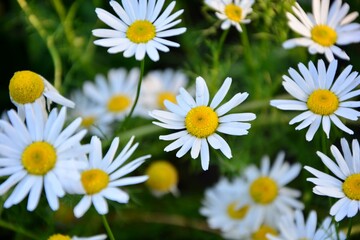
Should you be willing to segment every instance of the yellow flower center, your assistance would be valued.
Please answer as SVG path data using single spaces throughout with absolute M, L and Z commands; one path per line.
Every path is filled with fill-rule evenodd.
M 311 31 L 311 37 L 313 41 L 323 46 L 328 47 L 333 46 L 337 39 L 337 34 L 335 30 L 330 27 L 326 25 L 317 25 L 313 27 Z
M 307 106 L 313 113 L 321 115 L 330 115 L 332 114 L 338 109 L 339 103 L 338 97 L 332 92 L 328 90 L 322 89 L 318 89 L 311 93 L 307 101 Z
M 360 199 L 360 173 L 356 173 L 358 174 L 353 174 L 347 177 L 344 182 L 342 188 L 344 193 L 349 199 L 359 201 Z
M 213 109 L 209 107 L 205 106 L 197 106 L 199 107 L 192 108 L 187 114 L 185 120 L 185 125 L 188 132 L 192 135 L 198 138 L 205 138 L 213 134 L 216 130 L 219 124 L 219 120 L 217 115 Z
M 164 101 L 167 100 L 173 103 L 176 103 L 176 97 L 174 93 L 168 91 L 164 91 L 164 92 L 159 93 L 157 101 L 158 102 L 158 106 L 159 106 L 163 109 L 165 109 Z
M 277 185 L 275 181 L 269 177 L 263 176 L 265 177 L 260 177 L 254 181 L 253 182 L 250 186 L 250 194 L 253 199 L 256 203 L 263 204 L 268 204 L 270 203 L 277 197 L 278 193 L 278 189 Z
M 81 173 L 81 181 L 86 193 L 89 195 L 95 194 L 106 188 L 109 182 L 109 176 L 107 173 L 100 169 L 90 169 L 92 170 L 87 170 Z
M 49 171 L 54 168 L 57 158 L 56 150 L 51 144 L 41 141 L 37 141 L 39 142 L 34 142 L 27 146 L 23 152 L 21 158 L 22 164 L 27 171 L 31 174 L 38 175 L 45 175 Z
M 110 98 L 107 104 L 107 107 L 110 112 L 112 112 L 116 113 L 124 111 L 130 106 L 131 102 L 130 98 L 128 96 L 119 94 L 120 95 L 115 95 Z
M 246 205 L 240 208 L 237 208 L 237 203 L 235 202 L 233 202 L 228 205 L 227 210 L 228 215 L 233 219 L 239 220 L 244 218 L 246 215 L 248 211 L 249 207 L 250 206 Z
M 94 116 L 86 116 L 88 117 L 84 117 L 83 116 L 81 125 L 86 128 L 87 128 L 91 127 L 94 123 L 96 119 Z
M 224 9 L 225 14 L 228 18 L 229 19 L 235 22 L 240 22 L 240 21 L 242 18 L 242 8 L 236 5 L 231 3 L 232 4 L 227 4 L 225 7 L 225 11 Z
M 146 43 L 151 40 L 156 36 L 156 29 L 154 25 L 150 22 L 146 20 L 137 20 L 132 23 L 128 28 L 126 34 L 127 37 L 131 42 L 139 44 L 142 43 Z
M 41 96 L 43 92 L 45 87 L 44 82 L 41 76 L 31 71 L 17 71 L 13 76 L 10 81 L 9 86 L 9 93 L 12 99 L 16 102 L 20 104 L 32 103 Z
M 265 236 L 268 234 L 270 234 L 276 236 L 278 235 L 276 230 L 273 228 L 267 225 L 262 225 L 257 231 L 252 234 L 252 240 L 265 240 L 269 239 Z
M 47 239 L 50 240 L 71 240 L 71 237 L 67 235 L 57 234 L 55 234 L 51 236 Z
M 162 192 L 167 192 L 171 190 L 177 184 L 178 180 L 178 174 L 176 169 L 173 165 L 166 161 L 156 161 L 150 165 L 146 171 L 146 175 L 149 177 L 146 183 L 151 189 Z

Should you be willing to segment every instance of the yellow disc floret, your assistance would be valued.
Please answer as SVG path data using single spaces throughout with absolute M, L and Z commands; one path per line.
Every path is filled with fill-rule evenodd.
M 118 94 L 113 96 L 108 100 L 107 107 L 110 112 L 117 113 L 125 111 L 126 109 L 130 107 L 131 101 L 129 97 L 125 95 Z
M 87 128 L 91 127 L 94 123 L 96 119 L 94 116 L 86 116 L 88 117 L 84 117 L 83 116 L 81 125 L 86 128 Z
M 137 20 L 132 23 L 128 28 L 126 32 L 126 35 L 129 40 L 134 43 L 140 44 L 141 43 L 146 43 L 151 40 L 156 36 L 156 29 L 154 25 L 149 21 L 145 20 Z
M 219 120 L 217 115 L 215 111 L 211 108 L 207 106 L 197 106 L 199 107 L 192 108 L 187 114 L 185 120 L 185 125 L 188 132 L 192 135 L 198 138 L 205 138 L 213 134 L 216 130 L 219 124 Z
M 258 230 L 252 234 L 252 240 L 266 240 L 269 239 L 265 236 L 268 234 L 270 234 L 276 236 L 278 235 L 277 231 L 273 228 L 267 225 L 261 225 Z
M 86 193 L 89 195 L 95 194 L 99 192 L 108 186 L 109 180 L 109 176 L 107 173 L 100 169 L 91 169 L 83 172 L 82 171 L 81 177 L 81 181 Z
M 173 103 L 176 103 L 176 97 L 174 93 L 167 91 L 165 91 L 158 94 L 158 102 L 157 100 L 158 106 L 159 106 L 163 109 L 165 109 L 164 101 L 167 100 Z
M 146 171 L 146 175 L 149 177 L 146 183 L 146 185 L 150 187 L 153 190 L 160 192 L 168 192 L 172 190 L 177 185 L 178 181 L 178 174 L 176 169 L 173 165 L 166 161 L 156 161 L 151 164 Z
M 307 101 L 307 106 L 313 113 L 321 115 L 330 115 L 334 113 L 338 108 L 339 106 L 339 102 L 338 98 L 332 91 L 324 89 L 318 89 L 311 93 Z
M 31 71 L 17 71 L 13 76 L 10 81 L 9 86 L 9 93 L 12 99 L 17 103 L 21 104 L 32 103 L 37 99 L 42 96 L 45 86 L 44 81 L 41 76 Z
M 276 183 L 272 178 L 265 176 L 261 177 L 260 177 L 253 181 L 251 185 L 250 186 L 250 194 L 252 198 L 256 203 L 265 205 L 270 203 L 277 197 L 278 193 L 278 187 Z
M 337 34 L 335 30 L 330 27 L 326 25 L 317 25 L 313 27 L 311 31 L 311 36 L 312 40 L 322 46 L 327 47 L 333 46 L 337 39 Z
M 244 218 L 246 215 L 248 211 L 249 207 L 250 206 L 246 205 L 242 207 L 238 208 L 236 202 L 233 202 L 229 204 L 227 208 L 227 212 L 230 217 L 230 218 L 239 220 Z
M 235 22 L 240 22 L 241 19 L 242 21 L 242 8 L 236 5 L 231 3 L 232 4 L 227 4 L 225 7 L 225 11 L 224 9 L 225 14 L 228 18 L 229 19 Z
M 22 154 L 21 159 L 22 164 L 27 171 L 31 174 L 38 175 L 44 175 L 52 169 L 53 169 L 56 163 L 57 157 L 56 151 L 54 147 L 50 144 L 42 141 L 32 143 L 26 147 Z
M 55 234 L 51 236 L 47 239 L 50 240 L 71 240 L 71 237 L 67 235 L 57 234 Z
M 344 182 L 342 188 L 344 193 L 349 199 L 359 201 L 360 199 L 360 173 L 355 173 L 357 174 L 353 174 L 347 177 Z

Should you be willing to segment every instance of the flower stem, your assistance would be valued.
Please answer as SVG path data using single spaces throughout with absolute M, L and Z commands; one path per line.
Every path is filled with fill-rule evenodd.
M 352 227 L 352 218 L 349 219 L 348 228 L 347 235 L 346 239 L 350 239 Z
M 23 235 L 30 239 L 38 239 L 38 236 L 36 236 L 33 234 L 18 226 L 15 226 L 0 219 L 0 227 L 5 228 L 11 230 L 15 232 Z
M 113 234 L 106 218 L 106 215 L 102 215 L 102 218 L 104 226 L 107 232 L 108 236 L 110 240 L 115 240 L 115 238 Z
M 247 30 L 245 25 L 242 25 L 242 32 L 240 33 L 241 37 L 241 40 L 243 45 L 243 49 L 245 61 L 250 71 L 253 71 L 253 63 L 251 57 L 251 53 L 249 40 Z

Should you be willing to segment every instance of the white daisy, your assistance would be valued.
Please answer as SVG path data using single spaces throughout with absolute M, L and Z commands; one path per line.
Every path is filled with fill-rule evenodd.
M 170 111 L 156 110 L 150 112 L 150 115 L 161 122 L 152 122 L 162 128 L 181 130 L 172 134 L 160 136 L 160 140 L 176 140 L 164 149 L 166 151 L 171 151 L 175 149 L 180 148 L 176 155 L 179 158 L 186 154 L 191 148 L 191 157 L 194 159 L 201 155 L 201 165 L 204 171 L 208 169 L 210 157 L 209 154 L 209 144 L 215 149 L 219 149 L 228 158 L 232 158 L 231 149 L 227 143 L 217 132 L 238 136 L 248 134 L 247 130 L 251 127 L 250 123 L 244 122 L 256 119 L 255 113 L 242 113 L 226 114 L 232 109 L 240 104 L 248 97 L 248 93 L 238 93 L 226 103 L 219 107 L 230 87 L 232 80 L 231 78 L 226 78 L 223 84 L 209 105 L 209 92 L 206 83 L 201 76 L 196 79 L 196 100 L 183 88 L 180 89 L 180 93 L 176 98 L 177 104 L 165 100 L 165 107 Z
M 310 211 L 308 217 L 305 222 L 303 213 L 298 210 L 295 213 L 295 218 L 288 215 L 281 217 L 279 224 L 280 235 L 276 236 L 269 234 L 267 235 L 267 239 L 272 240 L 301 240 L 305 239 L 318 240 L 342 240 L 346 239 L 344 232 L 339 232 L 339 238 L 338 238 L 335 226 L 332 222 L 332 220 L 330 217 L 326 217 L 317 229 L 317 215 L 315 211 Z
M 26 125 L 13 109 L 8 112 L 10 123 L 0 119 L 0 125 L 4 127 L 4 131 L 0 133 L 0 177 L 9 176 L 0 186 L 0 195 L 5 195 L 15 184 L 16 186 L 5 202 L 3 207 L 7 208 L 19 203 L 29 194 L 27 208 L 30 212 L 37 207 L 43 187 L 44 188 L 46 197 L 51 209 L 56 211 L 59 207 L 59 202 L 58 198 L 64 196 L 66 188 L 70 181 L 75 181 L 80 179 L 80 168 L 85 167 L 84 162 L 80 160 L 88 150 L 88 145 L 81 146 L 80 142 L 86 133 L 86 129 L 76 133 L 81 123 L 81 118 L 75 120 L 63 129 L 66 117 L 66 108 L 62 108 L 58 114 L 57 109 L 53 109 L 50 113 L 48 119 L 44 120 L 42 113 L 42 107 L 38 104 L 33 105 L 25 104 L 25 115 Z
M 81 117 L 82 119 L 81 126 L 86 129 L 87 129 L 89 134 L 95 135 L 103 138 L 111 136 L 112 132 L 111 125 L 113 119 L 111 115 L 105 114 L 107 110 L 96 106 L 96 104 L 92 101 L 81 91 L 77 90 L 77 91 L 73 92 L 70 97 L 76 104 L 75 108 L 71 109 L 69 112 L 69 118 L 74 118 Z
M 268 224 L 263 224 L 258 227 L 254 229 L 254 225 L 245 226 L 247 227 L 247 229 L 235 228 L 228 232 L 226 232 L 222 234 L 225 239 L 230 239 L 237 240 L 241 239 L 242 240 L 268 240 L 267 236 L 270 234 L 274 236 L 278 235 L 278 231 L 277 227 L 271 225 L 276 225 L 273 221 L 270 225 Z
M 352 140 L 352 152 L 346 140 L 342 137 L 341 142 L 342 154 L 336 146 L 332 145 L 330 149 L 333 156 L 336 162 L 335 162 L 324 154 L 318 151 L 317 154 L 326 166 L 335 176 L 330 175 L 317 170 L 308 166 L 303 167 L 316 177 L 306 179 L 316 185 L 313 189 L 313 193 L 323 196 L 327 196 L 340 199 L 330 208 L 330 215 L 335 216 L 335 221 L 341 221 L 344 217 L 352 218 L 358 213 L 360 202 L 360 190 L 358 186 L 360 179 L 360 148 L 357 140 Z
M 350 6 L 346 3 L 342 4 L 342 0 L 335 0 L 329 9 L 330 0 L 312 0 L 312 13 L 306 13 L 297 2 L 292 8 L 295 15 L 287 12 L 288 23 L 291 29 L 303 37 L 288 40 L 282 44 L 284 48 L 292 48 L 296 46 L 303 46 L 308 48 L 310 54 L 315 54 L 317 53 L 324 54 L 329 62 L 333 60 L 335 55 L 342 59 L 349 60 L 349 56 L 340 48 L 336 45 L 347 45 L 351 43 L 355 43 L 360 42 L 360 24 L 351 22 L 358 17 L 358 12 L 353 12 L 347 15 Z
M 115 1 L 111 0 L 110 4 L 117 16 L 97 7 L 96 11 L 98 18 L 113 29 L 96 29 L 92 32 L 94 36 L 104 38 L 94 41 L 94 44 L 105 47 L 109 47 L 108 52 L 114 54 L 114 53 L 123 52 L 124 57 L 131 57 L 135 55 L 136 60 L 143 60 L 146 54 L 154 61 L 159 61 L 159 51 L 168 52 L 170 47 L 180 47 L 178 43 L 164 39 L 165 38 L 182 34 L 186 31 L 186 27 L 171 29 L 182 21 L 179 19 L 175 20 L 178 16 L 182 14 L 183 10 L 180 10 L 172 14 L 171 13 L 175 6 L 175 1 L 172 1 L 165 10 L 161 13 L 165 0 L 122 0 L 122 5 Z
M 227 179 L 223 177 L 216 185 L 210 188 L 205 191 L 205 197 L 202 202 L 202 206 L 200 210 L 200 213 L 207 218 L 208 225 L 213 229 L 220 229 L 224 234 L 234 229 L 238 229 L 242 235 L 248 232 L 249 226 L 251 226 L 252 220 L 251 207 L 248 201 L 243 197 L 246 193 L 247 189 L 244 180 L 238 178 L 231 182 Z
M 246 24 L 251 22 L 251 20 L 246 18 L 248 14 L 252 13 L 252 6 L 255 0 L 205 0 L 205 4 L 209 6 L 216 11 L 216 15 L 219 19 L 223 21 L 220 28 L 224 30 L 230 28 L 230 26 L 235 26 L 238 31 L 242 32 L 241 24 Z
M 147 180 L 148 176 L 143 176 L 123 177 L 138 168 L 150 155 L 143 156 L 136 159 L 121 167 L 124 163 L 132 154 L 136 150 L 138 143 L 131 146 L 134 139 L 133 136 L 124 148 L 115 159 L 114 159 L 119 143 L 119 137 L 114 138 L 108 151 L 104 157 L 102 154 L 102 144 L 98 137 L 93 136 L 90 143 L 91 149 L 89 155 L 88 167 L 81 173 L 81 181 L 74 185 L 72 191 L 77 194 L 84 194 L 84 195 L 80 202 L 74 207 L 74 214 L 77 218 L 82 217 L 89 208 L 93 204 L 97 212 L 101 215 L 108 214 L 108 205 L 105 199 L 107 199 L 121 203 L 127 203 L 129 200 L 129 195 L 124 191 L 118 187 L 141 183 Z
M 67 107 L 73 108 L 75 105 L 75 103 L 67 99 L 61 95 L 59 93 L 47 80 L 40 75 L 36 73 L 31 71 L 26 70 L 22 71 L 15 72 L 9 83 L 9 93 L 11 101 L 17 106 L 20 117 L 23 119 L 25 114 L 24 106 L 26 104 L 38 102 L 42 104 L 45 110 L 45 98 L 46 96 L 48 106 L 47 104 L 48 110 L 52 101 Z
M 53 234 L 46 240 L 104 240 L 108 237 L 104 234 L 102 234 L 89 237 L 79 237 L 75 236 L 71 237 L 69 235 L 57 234 Z
M 284 161 L 285 155 L 282 151 L 277 156 L 274 163 L 270 167 L 270 160 L 268 156 L 264 156 L 261 160 L 261 164 L 260 169 L 253 165 L 247 167 L 244 171 L 244 177 L 248 184 L 248 195 L 251 201 L 251 205 L 255 210 L 253 211 L 254 217 L 253 226 L 259 226 L 263 223 L 267 223 L 276 222 L 281 214 L 293 214 L 295 209 L 303 209 L 303 203 L 296 199 L 301 195 L 300 191 L 284 186 L 297 177 L 301 169 L 301 165 L 298 163 L 291 165 Z
M 176 103 L 176 96 L 179 92 L 179 89 L 186 86 L 188 81 L 187 76 L 183 72 L 179 70 L 174 70 L 169 68 L 162 71 L 158 70 L 154 71 L 150 71 L 144 78 L 143 83 L 142 81 L 141 97 L 137 106 L 139 113 L 144 117 L 149 117 L 148 112 L 155 109 L 165 109 L 164 100 L 167 100 Z
M 139 77 L 140 72 L 138 68 L 134 68 L 127 72 L 127 70 L 123 68 L 109 70 L 108 75 L 108 81 L 104 76 L 100 74 L 96 75 L 95 79 L 95 83 L 88 81 L 84 83 L 83 87 L 83 91 L 86 96 L 97 105 L 93 109 L 93 111 L 101 113 L 104 112 L 101 117 L 107 122 L 111 119 L 110 121 L 121 120 L 129 113 L 134 101 L 136 94 L 136 88 L 138 83 Z
M 349 134 L 353 134 L 353 132 L 341 122 L 338 116 L 351 120 L 356 121 L 360 115 L 360 112 L 353 109 L 360 106 L 360 101 L 348 101 L 354 97 L 360 95 L 360 90 L 353 90 L 360 84 L 360 78 L 357 72 L 351 72 L 352 66 L 348 65 L 336 79 L 334 79 L 338 64 L 336 60 L 332 61 L 327 70 L 323 61 L 319 59 L 317 69 L 314 64 L 310 61 L 308 67 L 301 63 L 298 65 L 300 74 L 290 67 L 289 72 L 291 78 L 287 76 L 283 76 L 283 87 L 297 100 L 271 100 L 270 104 L 282 110 L 287 110 L 304 111 L 289 122 L 290 125 L 301 122 L 295 129 L 300 130 L 309 126 L 306 136 L 306 141 L 311 141 L 319 127 L 322 123 L 323 130 L 329 139 L 331 122 L 340 129 Z

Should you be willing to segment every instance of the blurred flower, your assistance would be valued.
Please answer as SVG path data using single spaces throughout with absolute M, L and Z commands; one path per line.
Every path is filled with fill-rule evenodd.
M 239 32 L 242 32 L 242 27 L 241 29 L 240 23 L 245 24 L 250 23 L 251 20 L 246 18 L 247 15 L 252 12 L 252 6 L 255 0 L 205 0 L 205 4 L 209 6 L 216 11 L 216 16 L 224 22 L 221 25 L 221 29 L 226 30 L 224 29 L 229 29 L 231 25 L 236 27 Z
M 301 75 L 292 68 L 288 71 L 291 77 L 283 76 L 283 87 L 297 100 L 271 100 L 270 104 L 282 110 L 288 110 L 305 111 L 291 120 L 289 123 L 290 125 L 301 122 L 295 129 L 300 130 L 309 126 L 306 136 L 306 141 L 311 141 L 319 127 L 321 123 L 323 130 L 329 139 L 331 122 L 340 129 L 349 134 L 353 134 L 353 131 L 344 125 L 340 120 L 338 116 L 351 120 L 356 121 L 360 115 L 360 112 L 353 109 L 360 106 L 360 101 L 346 101 L 360 94 L 358 90 L 352 91 L 360 84 L 360 78 L 357 71 L 350 73 L 352 69 L 351 65 L 347 66 L 335 81 L 334 78 L 338 64 L 337 59 L 331 62 L 327 70 L 323 61 L 319 59 L 317 69 L 310 60 L 308 69 L 302 62 L 298 65 Z
M 99 120 L 107 122 L 109 121 L 122 120 L 130 111 L 136 95 L 136 88 L 138 81 L 140 72 L 138 68 L 134 68 L 127 72 L 127 69 L 121 68 L 108 70 L 108 80 L 102 75 L 96 75 L 95 79 L 95 83 L 88 81 L 84 83 L 83 88 L 84 93 L 89 99 L 95 103 L 95 107 L 91 110 L 99 113 L 104 112 Z
M 115 16 L 108 12 L 100 8 L 96 9 L 97 16 L 102 21 L 113 29 L 97 29 L 93 30 L 93 35 L 104 39 L 94 40 L 94 44 L 105 47 L 109 47 L 108 52 L 114 54 L 114 53 L 123 52 L 124 57 L 131 57 L 135 55 L 136 60 L 143 60 L 146 54 L 154 61 L 159 61 L 159 56 L 158 50 L 165 52 L 169 51 L 168 46 L 173 47 L 180 47 L 178 43 L 163 39 L 165 38 L 182 34 L 187 30 L 184 27 L 180 28 L 170 29 L 174 26 L 180 23 L 181 19 L 175 20 L 178 16 L 182 14 L 183 10 L 180 10 L 170 15 L 175 6 L 175 1 L 171 2 L 167 8 L 160 14 L 160 12 L 164 4 L 165 0 L 122 0 L 122 6 L 117 1 L 110 1 L 111 6 L 117 15 Z
M 268 156 L 264 156 L 261 160 L 260 169 L 253 165 L 248 166 L 244 171 L 245 180 L 248 184 L 248 195 L 251 201 L 251 207 L 254 208 L 253 215 L 254 213 L 252 225 L 259 226 L 263 223 L 276 223 L 280 215 L 285 214 L 293 214 L 294 210 L 303 208 L 303 203 L 295 199 L 301 195 L 300 191 L 290 188 L 284 186 L 297 177 L 301 169 L 301 165 L 297 162 L 291 166 L 286 162 L 284 162 L 285 154 L 281 151 L 277 156 L 274 163 L 270 167 L 270 160 Z
M 108 237 L 104 234 L 94 236 L 90 237 L 79 237 L 75 236 L 71 237 L 67 235 L 59 234 L 55 234 L 51 236 L 46 240 L 103 240 L 107 238 Z
M 82 217 L 87 210 L 88 210 L 92 203 L 99 214 L 103 215 L 108 213 L 108 205 L 105 199 L 107 199 L 121 203 L 127 203 L 129 199 L 129 194 L 117 187 L 137 184 L 145 181 L 149 178 L 146 176 L 122 177 L 138 168 L 150 155 L 140 157 L 125 165 L 120 167 L 131 155 L 137 148 L 138 144 L 131 146 L 134 139 L 133 136 L 118 156 L 114 159 L 115 154 L 118 148 L 119 142 L 119 137 L 114 138 L 108 151 L 104 157 L 102 154 L 102 144 L 98 137 L 93 136 L 90 143 L 91 149 L 89 155 L 88 167 L 81 173 L 81 178 L 79 182 L 73 185 L 72 192 L 76 194 L 84 194 L 84 195 L 80 202 L 74 207 L 74 214 L 77 218 Z
M 212 100 L 209 106 L 209 92 L 206 83 L 202 77 L 196 78 L 196 100 L 183 88 L 180 89 L 180 93 L 176 98 L 177 104 L 171 102 L 167 100 L 164 102 L 166 107 L 170 111 L 156 110 L 150 111 L 150 115 L 161 122 L 152 122 L 162 128 L 181 130 L 172 134 L 160 136 L 160 140 L 176 140 L 164 149 L 166 151 L 171 151 L 175 149 L 180 148 L 176 155 L 179 159 L 191 149 L 191 157 L 194 159 L 201 155 L 201 165 L 203 170 L 207 170 L 209 165 L 210 156 L 209 155 L 209 144 L 215 149 L 219 149 L 228 158 L 232 158 L 231 149 L 227 143 L 217 132 L 238 136 L 248 134 L 247 130 L 251 127 L 250 123 L 243 122 L 253 120 L 257 117 L 252 113 L 242 113 L 226 114 L 235 107 L 242 103 L 248 97 L 248 93 L 238 93 L 230 100 L 218 108 L 218 106 L 223 100 L 230 87 L 232 80 L 231 78 L 226 78 L 223 84 Z
M 278 229 L 275 227 L 265 224 L 263 224 L 258 227 L 252 230 L 253 226 L 253 225 L 248 226 L 247 232 L 248 233 L 244 234 L 240 232 L 246 232 L 246 229 L 245 231 L 239 228 L 235 228 L 231 231 L 225 233 L 223 236 L 225 239 L 229 239 L 240 240 L 238 239 L 245 240 L 267 240 L 270 238 L 266 237 L 270 234 L 274 236 L 278 235 Z M 274 222 L 272 222 L 272 225 L 274 225 Z
M 352 153 L 349 146 L 346 140 L 342 137 L 341 142 L 341 146 L 343 153 L 342 155 L 340 151 L 335 145 L 330 146 L 331 152 L 335 159 L 335 162 L 324 154 L 318 151 L 317 154 L 326 166 L 336 177 L 330 175 L 317 170 L 308 166 L 303 167 L 316 177 L 306 179 L 316 185 L 313 189 L 313 192 L 318 195 L 331 197 L 340 199 L 330 208 L 330 215 L 335 216 L 335 221 L 340 221 L 346 217 L 350 218 L 355 216 L 358 213 L 360 201 L 360 191 L 359 187 L 360 177 L 360 169 L 359 165 L 360 157 L 360 148 L 357 140 L 352 140 Z
M 225 235 L 234 229 L 238 229 L 239 231 L 238 236 L 247 234 L 252 223 L 253 218 L 252 218 L 250 202 L 243 197 L 246 193 L 247 189 L 244 180 L 238 178 L 231 182 L 225 178 L 221 178 L 219 182 L 214 186 L 205 191 L 205 195 L 200 212 L 203 216 L 207 217 L 207 221 L 211 229 L 220 229 Z
M 50 113 L 48 119 L 44 120 L 40 104 L 26 104 L 25 107 L 26 126 L 14 110 L 7 111 L 10 123 L 0 119 L 0 125 L 4 127 L 2 132 L 0 132 L 0 156 L 2 156 L 0 163 L 0 176 L 10 176 L 0 186 L 0 195 L 4 195 L 12 186 L 17 185 L 5 202 L 3 207 L 7 208 L 19 203 L 29 194 L 27 208 L 30 212 L 37 207 L 43 187 L 44 187 L 46 197 L 51 209 L 56 211 L 59 207 L 59 202 L 58 198 L 65 195 L 67 182 L 80 179 L 79 169 L 85 167 L 84 162 L 78 160 L 88 151 L 87 146 L 80 145 L 80 142 L 86 133 L 86 129 L 76 133 L 81 123 L 81 118 L 75 120 L 62 131 L 66 117 L 66 109 L 64 106 L 58 114 L 57 109 L 53 109 Z
M 155 109 L 165 109 L 164 101 L 167 100 L 171 102 L 176 103 L 176 97 L 181 87 L 185 87 L 188 81 L 187 77 L 182 71 L 170 69 L 169 68 L 162 71 L 158 70 L 154 71 L 151 71 L 145 76 L 142 84 L 141 97 L 139 100 L 139 105 L 137 105 L 138 111 L 143 117 L 149 117 L 148 112 Z
M 360 42 L 360 24 L 356 23 L 350 23 L 358 16 L 358 12 L 353 12 L 347 15 L 350 6 L 346 3 L 342 4 L 342 0 L 335 0 L 329 9 L 330 0 L 312 0 L 312 13 L 306 13 L 297 2 L 292 8 L 292 9 L 296 16 L 290 13 L 287 13 L 289 27 L 302 36 L 303 37 L 288 40 L 282 44 L 284 48 L 292 48 L 296 46 L 303 46 L 308 47 L 309 53 L 313 54 L 317 53 L 324 54 L 329 62 L 334 59 L 334 54 L 340 58 L 347 60 L 350 59 L 348 55 L 336 45 L 346 45 L 353 43 Z
M 113 119 L 111 115 L 106 114 L 106 108 L 96 107 L 95 103 L 90 99 L 86 96 L 85 96 L 83 92 L 78 90 L 71 94 L 70 99 L 74 101 L 76 104 L 75 108 L 71 109 L 69 112 L 69 117 L 76 117 L 74 118 L 81 117 L 82 119 L 81 126 L 89 131 L 87 133 L 103 138 L 111 136 L 112 133 L 110 125 Z
M 26 70 L 22 71 L 15 72 L 9 83 L 9 93 L 11 101 L 15 104 L 18 109 L 19 115 L 23 120 L 25 114 L 24 105 L 30 103 L 39 102 L 45 108 L 45 97 L 47 98 L 48 110 L 52 101 L 65 106 L 73 108 L 75 104 L 58 93 L 58 91 L 44 78 L 38 74 L 31 71 Z
M 322 240 L 337 239 L 342 240 L 346 239 L 344 233 L 339 232 L 339 238 L 338 238 L 335 226 L 332 222 L 331 217 L 326 217 L 317 229 L 317 215 L 315 211 L 311 211 L 308 216 L 307 220 L 305 221 L 303 213 L 298 210 L 295 213 L 295 218 L 288 215 L 281 217 L 279 224 L 280 236 L 275 236 L 269 233 L 266 237 L 270 240 L 298 240 L 305 239 L 318 240 Z
M 146 175 L 149 177 L 145 184 L 151 189 L 151 191 L 155 196 L 160 197 L 165 194 L 170 192 L 176 196 L 178 194 L 178 190 L 177 186 L 178 182 L 178 173 L 175 167 L 167 161 L 160 160 L 152 162 L 149 166 L 146 171 Z

